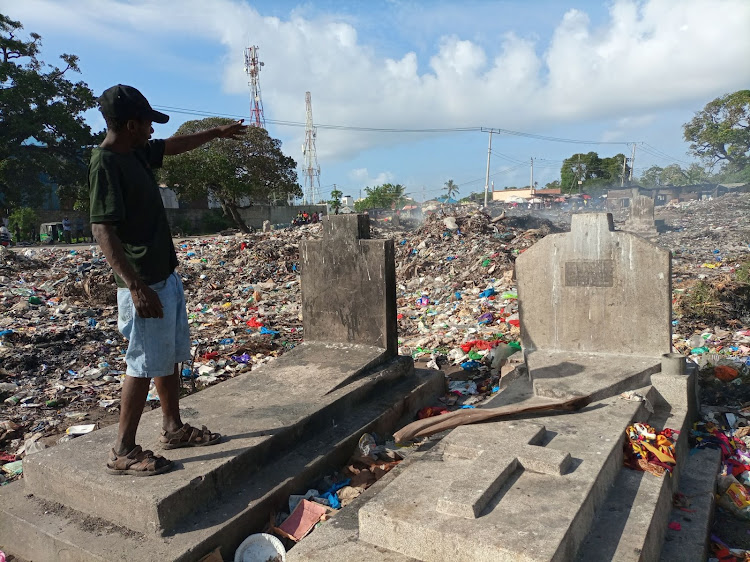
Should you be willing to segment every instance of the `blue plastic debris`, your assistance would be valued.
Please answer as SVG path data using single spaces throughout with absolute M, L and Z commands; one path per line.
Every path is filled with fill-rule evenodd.
M 468 370 L 477 368 L 482 365 L 481 364 L 481 363 L 477 361 L 471 360 L 460 364 L 461 368 L 465 370 Z
M 494 287 L 491 287 L 483 291 L 479 294 L 480 298 L 487 298 L 495 294 L 495 290 Z

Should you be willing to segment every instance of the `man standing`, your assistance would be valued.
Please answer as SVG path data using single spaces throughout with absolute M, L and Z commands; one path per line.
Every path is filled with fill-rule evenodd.
M 63 232 L 64 240 L 66 244 L 71 244 L 72 240 L 72 229 L 71 222 L 67 216 L 62 219 Z
M 170 117 L 153 109 L 143 95 L 134 87 L 117 85 L 107 89 L 97 101 L 107 124 L 107 134 L 100 147 L 93 150 L 89 170 L 90 207 L 92 231 L 115 275 L 118 297 L 118 328 L 128 340 L 126 377 L 122 389 L 118 435 L 109 456 L 107 471 L 113 474 L 148 476 L 165 472 L 172 468 L 172 462 L 136 444 L 136 433 L 149 389 L 150 379 L 154 378 L 162 409 L 163 419 L 160 443 L 164 449 L 209 445 L 220 442 L 221 435 L 210 431 L 204 426 L 200 429 L 182 423 L 179 410 L 179 382 L 178 362 L 190 360 L 190 339 L 182 281 L 174 271 L 178 263 L 161 197 L 153 169 L 162 165 L 163 156 L 184 153 L 216 138 L 236 138 L 247 128 L 241 121 L 192 134 L 151 141 L 152 122 L 166 123 Z

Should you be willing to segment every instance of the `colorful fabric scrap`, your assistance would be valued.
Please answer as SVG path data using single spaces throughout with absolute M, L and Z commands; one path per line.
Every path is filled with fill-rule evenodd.
M 665 472 L 670 474 L 676 464 L 675 455 L 675 448 L 673 436 L 680 432 L 667 428 L 659 431 L 645 423 L 637 423 L 627 427 L 625 432 L 624 459 L 624 465 L 632 469 L 649 472 L 657 476 L 663 476 Z

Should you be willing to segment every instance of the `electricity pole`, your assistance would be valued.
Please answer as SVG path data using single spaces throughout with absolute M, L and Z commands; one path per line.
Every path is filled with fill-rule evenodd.
M 634 163 L 635 159 L 636 143 L 633 143 L 631 156 L 630 163 L 629 182 L 631 182 L 632 184 L 633 179 Z
M 626 171 L 627 157 L 623 156 L 623 166 L 621 176 L 621 187 L 624 187 L 624 183 L 625 179 Z
M 487 159 L 486 176 L 484 196 L 484 208 L 486 209 L 488 206 L 489 176 L 490 170 L 491 150 L 493 129 L 488 129 L 489 135 L 488 150 Z
M 530 193 L 532 196 L 535 194 L 534 183 L 534 178 L 533 161 L 533 157 L 531 157 L 530 162 L 531 160 L 530 177 Z

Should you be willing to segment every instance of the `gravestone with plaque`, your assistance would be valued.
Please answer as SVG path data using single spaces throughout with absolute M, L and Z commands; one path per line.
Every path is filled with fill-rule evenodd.
M 573 215 L 570 233 L 548 235 L 520 256 L 516 262 L 522 341 L 531 380 L 537 395 L 553 398 L 568 398 L 592 394 L 595 399 L 645 384 L 650 374 L 659 370 L 662 356 L 671 351 L 671 260 L 670 253 L 633 234 L 615 231 L 611 214 L 587 213 Z

